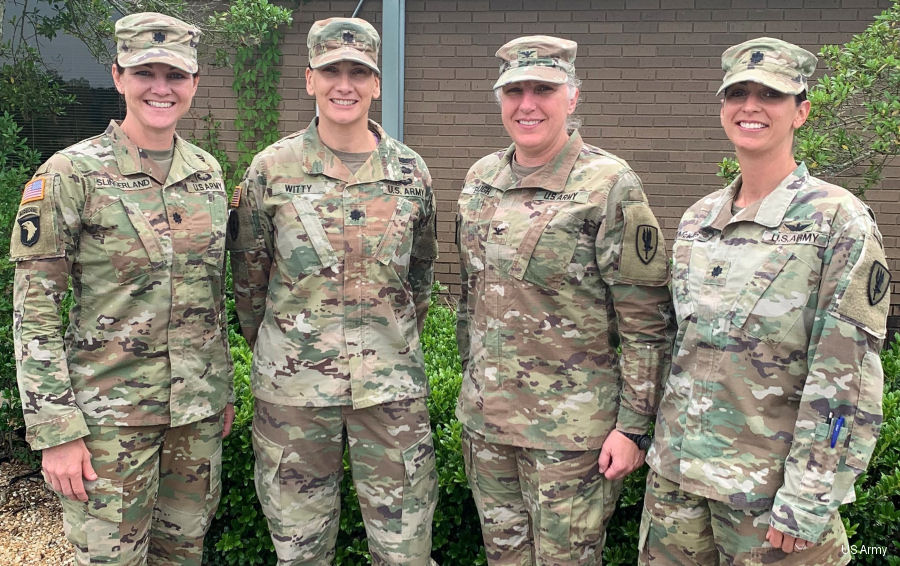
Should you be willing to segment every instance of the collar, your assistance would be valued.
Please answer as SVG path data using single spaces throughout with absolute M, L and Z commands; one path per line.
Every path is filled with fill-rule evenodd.
M 149 161 L 141 159 L 138 146 L 130 139 L 115 120 L 111 120 L 104 134 L 113 140 L 112 147 L 118 170 L 123 175 L 145 174 L 152 177 L 159 182 L 167 186 L 181 181 L 199 171 L 209 170 L 209 166 L 197 156 L 196 152 L 192 151 L 187 147 L 187 143 L 176 133 L 175 138 L 173 159 L 167 179 L 159 179 L 153 175 Z
M 808 183 L 809 175 L 806 165 L 801 162 L 796 169 L 781 181 L 768 195 L 746 207 L 734 217 L 735 221 L 742 221 L 749 220 L 768 228 L 776 228 L 781 224 L 789 207 L 796 197 L 799 190 Z M 736 179 L 722 191 L 720 196 L 710 209 L 700 228 L 710 227 L 721 231 L 732 219 L 731 206 L 742 184 L 742 176 L 738 175 Z
M 304 172 L 310 175 L 323 175 L 353 184 L 369 183 L 383 181 L 401 181 L 404 177 L 401 170 L 398 152 L 381 126 L 372 120 L 368 120 L 368 129 L 378 135 L 379 141 L 374 151 L 375 155 L 367 160 L 354 175 L 347 168 L 321 140 L 317 130 L 318 118 L 314 118 L 302 134 L 301 143 L 294 146 L 294 150 Z
M 484 174 L 483 181 L 490 186 L 504 191 L 513 188 L 537 188 L 556 193 L 562 192 L 583 146 L 583 142 L 579 132 L 575 129 L 569 137 L 566 143 L 553 159 L 539 169 L 518 182 L 512 172 L 510 164 L 515 152 L 515 144 L 511 144 L 497 163 Z

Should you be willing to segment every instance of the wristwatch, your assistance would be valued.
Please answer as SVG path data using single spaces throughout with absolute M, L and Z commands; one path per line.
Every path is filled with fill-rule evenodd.
M 652 436 L 645 434 L 639 434 L 624 432 L 619 432 L 636 444 L 639 449 L 644 451 L 648 450 L 651 444 L 652 440 Z

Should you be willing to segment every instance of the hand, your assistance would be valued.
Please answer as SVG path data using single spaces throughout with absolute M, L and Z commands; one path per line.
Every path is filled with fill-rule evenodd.
M 645 452 L 639 449 L 636 444 L 617 430 L 613 430 L 607 437 L 602 446 L 598 460 L 599 470 L 609 480 L 615 480 L 624 477 L 642 465 L 644 461 Z
M 765 538 L 773 547 L 781 549 L 784 553 L 789 554 L 795 551 L 801 551 L 815 545 L 815 543 L 783 533 L 769 525 Z
M 235 415 L 234 405 L 232 403 L 228 403 L 224 410 L 224 426 L 222 434 L 222 438 L 226 437 L 230 434 Z
M 98 477 L 91 464 L 91 455 L 82 438 L 42 450 L 42 471 L 45 479 L 55 490 L 71 500 L 86 502 L 88 498 L 83 482 L 83 478 L 93 482 Z

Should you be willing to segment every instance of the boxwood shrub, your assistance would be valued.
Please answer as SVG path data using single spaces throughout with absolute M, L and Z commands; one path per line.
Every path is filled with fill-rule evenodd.
M 433 524 L 433 559 L 442 566 L 477 566 L 486 564 L 476 509 L 468 488 L 461 454 L 460 425 L 453 414 L 461 382 L 461 368 L 455 338 L 455 309 L 445 298 L 435 294 L 422 337 L 431 392 L 428 400 L 439 472 L 439 500 Z M 232 565 L 275 564 L 276 560 L 264 518 L 255 495 L 253 480 L 253 459 L 250 435 L 253 399 L 249 389 L 250 350 L 237 331 L 237 323 L 232 313 L 231 338 L 237 400 L 235 426 L 225 445 L 225 460 L 223 464 L 223 498 L 207 540 L 206 563 Z M 841 509 L 857 564 L 900 566 L 900 454 L 900 390 L 900 335 L 896 335 L 889 347 L 881 353 L 885 371 L 884 426 L 868 471 L 856 484 L 857 502 Z M 611 566 L 636 564 L 637 542 L 646 472 L 644 467 L 628 477 L 616 512 L 608 528 L 603 562 Z M 336 564 L 342 566 L 361 566 L 369 564 L 365 533 L 346 458 L 342 489 L 342 507 Z M 873 547 L 886 547 L 886 555 L 871 554 Z

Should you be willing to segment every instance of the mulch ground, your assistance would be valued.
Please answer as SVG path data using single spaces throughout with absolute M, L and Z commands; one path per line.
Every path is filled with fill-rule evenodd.
M 19 478 L 30 471 L 28 467 L 16 462 L 0 462 L 0 565 L 25 565 L 54 566 L 75 564 L 74 550 L 63 534 L 61 507 L 57 498 L 45 485 L 40 474 Z

